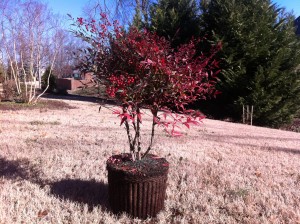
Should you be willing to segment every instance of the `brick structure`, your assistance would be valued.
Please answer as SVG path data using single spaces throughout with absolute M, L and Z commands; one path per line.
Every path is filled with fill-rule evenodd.
M 72 91 L 77 89 L 80 88 L 94 86 L 96 84 L 93 78 L 93 74 L 91 73 L 86 73 L 81 75 L 81 79 L 69 78 L 58 78 L 56 81 L 57 90 L 60 91 L 65 91 L 70 90 Z

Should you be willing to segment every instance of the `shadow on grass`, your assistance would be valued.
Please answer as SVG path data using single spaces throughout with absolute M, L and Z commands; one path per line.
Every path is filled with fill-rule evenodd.
M 57 99 L 66 100 L 79 101 L 96 103 L 101 105 L 105 104 L 116 105 L 116 102 L 112 99 L 108 99 L 99 97 L 89 96 L 83 96 L 72 94 L 52 94 L 48 93 L 43 95 L 42 98 L 47 99 Z
M 80 203 L 84 203 L 87 204 L 90 211 L 96 206 L 100 205 L 101 207 L 109 210 L 108 195 L 108 185 L 102 182 L 96 182 L 95 180 L 91 180 L 69 179 L 64 179 L 57 182 L 51 183 L 51 193 L 56 196 L 62 199 Z
M 56 196 L 63 199 L 81 203 L 87 204 L 90 211 L 96 206 L 100 205 L 102 207 L 109 210 L 108 195 L 108 185 L 102 182 L 97 182 L 94 180 L 66 179 L 55 182 L 51 182 L 48 180 L 44 180 L 41 178 L 42 174 L 38 167 L 31 165 L 29 160 L 24 159 L 14 160 L 8 160 L 0 156 L 0 178 L 2 177 L 9 180 L 26 180 L 36 184 L 42 187 L 49 184 L 51 188 L 51 193 Z
M 41 176 L 40 172 L 38 168 L 30 164 L 30 161 L 25 159 L 17 160 L 8 160 L 1 157 L 0 158 L 0 177 L 4 177 L 5 179 L 18 180 L 27 180 L 34 183 L 38 184 L 42 186 L 45 184 L 43 180 L 39 177 Z

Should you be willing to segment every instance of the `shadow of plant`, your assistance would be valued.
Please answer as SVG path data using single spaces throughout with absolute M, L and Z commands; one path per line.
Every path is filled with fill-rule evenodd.
M 59 99 L 64 100 L 79 101 L 96 103 L 102 105 L 107 104 L 114 105 L 118 104 L 112 99 L 108 99 L 104 97 L 84 96 L 69 94 L 44 94 L 42 97 L 42 98 L 47 99 Z
M 108 195 L 108 185 L 102 182 L 97 182 L 94 180 L 86 180 L 86 181 L 78 179 L 67 179 L 61 180 L 57 182 L 51 183 L 50 181 L 41 179 L 42 174 L 40 170 L 35 166 L 31 165 L 29 160 L 24 159 L 18 160 L 8 160 L 0 157 L 0 178 L 3 177 L 10 180 L 26 180 L 31 182 L 37 184 L 42 187 L 46 184 L 49 184 L 51 188 L 51 193 L 63 199 L 67 199 L 73 201 L 87 204 L 90 211 L 94 207 L 100 205 L 100 206 L 109 210 Z
M 41 174 L 41 171 L 36 167 L 30 164 L 30 161 L 25 159 L 17 160 L 8 160 L 0 157 L 0 177 L 3 177 L 7 179 L 22 180 L 27 180 L 34 183 L 38 184 L 42 186 L 44 185 L 44 181 L 40 178 Z
M 92 208 L 99 205 L 104 208 L 109 210 L 108 195 L 108 185 L 102 182 L 97 182 L 94 180 L 88 180 L 84 181 L 79 179 L 64 179 L 57 182 L 51 183 L 51 193 L 54 195 L 59 197 L 63 199 L 67 199 L 76 202 L 83 203 L 87 204 L 90 211 L 92 210 Z

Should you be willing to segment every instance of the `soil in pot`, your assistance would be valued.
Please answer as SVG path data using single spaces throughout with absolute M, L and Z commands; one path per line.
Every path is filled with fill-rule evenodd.
M 132 162 L 130 153 L 123 153 L 125 154 L 115 155 L 109 158 L 107 163 L 109 190 L 109 200 L 112 211 L 116 214 L 119 214 L 125 212 L 131 216 L 143 219 L 156 216 L 158 212 L 163 209 L 167 183 L 167 177 L 169 166 L 169 164 L 166 159 L 150 154 L 146 155 L 142 160 Z

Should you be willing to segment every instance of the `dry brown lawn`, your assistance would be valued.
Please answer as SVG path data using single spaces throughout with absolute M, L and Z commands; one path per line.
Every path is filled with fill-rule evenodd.
M 54 110 L 43 109 L 25 110 L 0 110 L 0 224 L 19 223 L 140 223 L 140 220 L 132 220 L 124 214 L 117 217 L 110 213 L 107 198 L 107 173 L 105 167 L 106 160 L 110 155 L 127 150 L 125 131 L 119 125 L 120 120 L 105 107 L 98 113 L 98 105 L 95 103 L 64 100 L 76 109 Z M 148 219 L 144 223 L 296 223 L 300 223 L 300 134 L 284 131 L 204 119 L 202 126 L 195 127 L 180 138 L 170 138 L 161 129 L 157 133 L 154 148 L 155 153 L 167 158 L 171 165 L 170 169 L 165 209 L 154 219 Z M 147 125 L 150 121 L 150 116 L 145 116 L 144 124 L 146 133 L 150 131 Z

